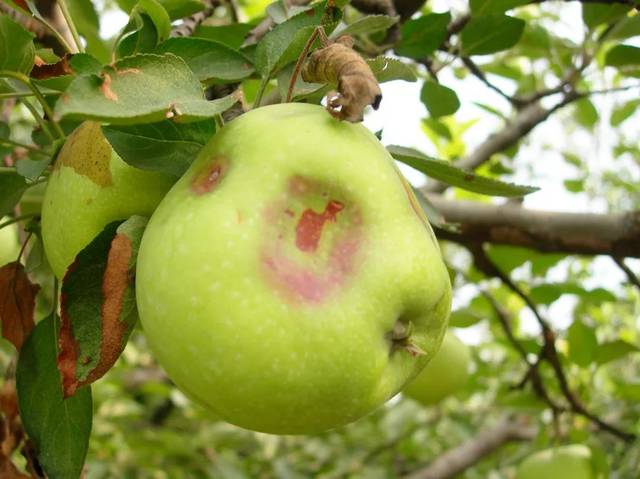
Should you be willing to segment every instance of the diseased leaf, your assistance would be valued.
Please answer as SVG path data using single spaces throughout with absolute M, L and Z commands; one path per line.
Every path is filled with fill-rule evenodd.
M 0 172 L 0 218 L 12 212 L 15 206 L 19 201 L 23 193 L 27 188 L 28 186 L 24 178 L 15 172 Z
M 448 12 L 440 14 L 436 13 L 431 13 L 418 18 L 410 20 L 404 23 L 401 29 L 401 40 L 395 50 L 400 55 L 417 59 L 422 59 L 427 57 L 433 53 L 442 43 L 447 35 L 447 28 L 451 20 L 451 14 Z
M 20 25 L 4 14 L 0 14 L 0 70 L 5 70 L 27 74 L 31 69 L 33 65 L 35 54 L 35 48 L 33 42 L 34 36 Z
M 430 158 L 413 149 L 393 145 L 386 148 L 395 159 L 412 167 L 432 178 L 463 189 L 477 193 L 493 196 L 518 197 L 537 191 L 538 188 L 507 183 L 485 177 L 480 176 L 475 173 L 460 169 L 445 161 Z
M 61 290 L 61 323 L 57 363 L 62 376 L 64 398 L 74 395 L 77 389 L 100 378 L 112 367 L 124 348 L 137 319 L 134 284 L 137 251 L 147 220 L 139 216 L 133 216 L 128 221 L 110 223 L 91 243 L 80 252 L 65 274 Z
M 156 53 L 171 53 L 182 58 L 197 77 L 199 81 L 207 83 L 227 83 L 241 80 L 251 75 L 254 71 L 249 59 L 240 53 L 220 43 L 204 39 L 184 37 L 180 38 L 171 38 L 163 43 L 156 49 Z
M 90 388 L 83 388 L 72 398 L 63 401 L 60 375 L 56 366 L 56 330 L 58 322 L 56 316 L 50 316 L 38 323 L 24 344 L 18 359 L 16 379 L 20 415 L 26 432 L 34 443 L 38 460 L 50 479 L 75 479 L 80 477 L 87 451 L 92 421 L 92 401 Z
M 462 31 L 461 35 L 462 45 L 462 53 L 467 56 L 476 55 L 484 55 L 508 49 L 514 46 L 519 40 L 524 30 L 525 22 L 520 19 L 501 14 L 488 14 L 484 15 L 474 15 Z
M 455 91 L 441 84 L 428 80 L 424 84 L 421 90 L 421 100 L 424 104 L 432 117 L 437 118 L 455 113 L 460 108 L 460 102 Z
M 35 324 L 34 319 L 35 299 L 40 287 L 30 282 L 21 262 L 12 262 L 0 267 L 0 320 L 2 327 L 2 336 L 13 344 L 19 351 Z
M 64 75 L 69 75 L 73 73 L 69 61 L 72 55 L 65 55 L 64 57 L 55 63 L 50 63 L 36 62 L 30 73 L 31 78 L 43 80 L 47 78 L 63 76 Z
M 238 100 L 232 95 L 213 101 L 204 100 L 202 87 L 193 73 L 181 58 L 168 53 L 163 55 L 149 54 L 140 54 L 120 60 L 113 65 L 104 67 L 100 75 L 87 75 L 76 78 L 57 102 L 55 112 L 58 117 L 74 119 L 92 119 L 119 125 L 159 122 L 168 118 L 178 121 L 194 121 L 209 118 L 221 113 L 231 107 Z
M 179 124 L 169 121 L 143 125 L 119 126 L 102 126 L 103 133 L 118 155 L 126 162 L 138 168 L 168 173 L 178 177 L 182 175 L 195 158 L 202 147 L 215 132 L 215 124 L 212 119 L 203 121 L 185 124 Z

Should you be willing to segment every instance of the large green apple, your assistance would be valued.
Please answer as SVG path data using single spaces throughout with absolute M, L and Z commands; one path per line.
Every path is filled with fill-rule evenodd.
M 42 208 L 42 234 L 46 254 L 53 271 L 58 278 L 62 278 L 75 257 L 108 223 L 135 215 L 150 215 L 173 183 L 171 178 L 162 174 L 141 170 L 127 165 L 113 150 L 102 134 L 100 124 L 95 122 L 84 122 L 67 139 L 56 161 L 54 170 L 48 181 Z
M 526 458 L 520 465 L 517 470 L 516 479 L 549 479 L 553 478 L 566 479 L 596 479 L 596 474 L 592 459 L 592 454 L 590 449 L 583 445 L 576 444 L 552 448 L 537 452 Z
M 20 245 L 18 239 L 18 232 L 16 223 L 0 228 L 0 267 L 17 259 L 20 249 Z M 0 225 L 9 220 L 9 217 L 0 218 Z
M 450 282 L 436 240 L 390 157 L 378 140 L 364 126 L 336 121 L 320 105 L 284 104 L 255 109 L 228 124 L 206 145 L 192 166 L 167 195 L 152 216 L 141 243 L 137 269 L 137 297 L 140 319 L 154 354 L 180 388 L 227 421 L 246 428 L 271 433 L 313 433 L 349 423 L 372 411 L 392 396 L 430 360 L 442 340 L 450 308 L 451 294 Z
M 469 348 L 452 333 L 448 331 L 445 336 L 440 348 L 432 360 L 404 389 L 403 393 L 425 405 L 432 405 L 453 394 L 465 386 L 469 377 L 469 367 L 471 360 Z

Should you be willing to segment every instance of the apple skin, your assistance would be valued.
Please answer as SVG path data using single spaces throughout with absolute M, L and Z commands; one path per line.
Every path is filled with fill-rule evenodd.
M 102 133 L 100 123 L 88 121 L 83 123 L 69 135 L 57 158 L 54 169 L 48 181 L 42 207 L 42 237 L 47 258 L 55 275 L 61 279 L 79 251 L 89 244 L 98 233 L 110 222 L 126 219 L 135 214 L 149 216 L 175 180 L 166 175 L 134 168 L 125 163 L 113 150 Z
M 596 479 L 596 475 L 592 462 L 592 454 L 590 449 L 584 445 L 574 444 L 547 449 L 534 453 L 526 458 L 518 467 L 515 479 L 539 479 L 549 478 L 572 479 Z
M 403 393 L 424 405 L 432 405 L 453 394 L 465 386 L 469 377 L 469 367 L 471 360 L 470 348 L 448 330 L 439 349 L 433 358 L 421 372 L 403 389 Z
M 139 316 L 153 353 L 171 378 L 185 393 L 229 422 L 248 429 L 277 434 L 307 434 L 323 431 L 357 420 L 388 400 L 429 361 L 442 340 L 450 311 L 451 287 L 437 242 L 421 211 L 416 211 L 390 155 L 367 128 L 333 119 L 321 106 L 291 103 L 258 108 L 227 124 L 203 149 L 198 158 L 156 209 L 143 236 L 137 263 L 136 288 Z M 417 355 L 400 340 L 390 339 L 395 326 L 398 334 L 411 329 L 410 341 L 425 352 Z
M 1 267 L 10 262 L 16 261 L 20 250 L 20 245 L 18 239 L 18 230 L 16 224 L 14 223 L 0 229 L 0 267 Z M 0 219 L 0 225 L 11 218 L 5 217 Z

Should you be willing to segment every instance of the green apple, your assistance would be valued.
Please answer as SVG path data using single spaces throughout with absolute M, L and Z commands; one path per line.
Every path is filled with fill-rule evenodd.
M 404 394 L 425 405 L 432 405 L 453 394 L 465 386 L 469 377 L 469 367 L 471 359 L 469 348 L 452 333 L 447 331 L 440 348 L 431 361 L 403 390 Z
M 14 223 L 0 229 L 0 267 L 10 262 L 16 261 L 20 250 L 20 245 L 18 239 L 18 232 L 16 224 Z M 0 218 L 0 225 L 11 219 L 9 217 Z
M 284 104 L 255 109 L 228 124 L 205 146 L 194 163 L 158 206 L 143 236 L 139 252 L 136 279 L 137 302 L 144 331 L 159 362 L 180 388 L 228 422 L 250 429 L 271 433 L 314 433 L 352 422 L 383 404 L 428 362 L 442 341 L 450 309 L 452 288 L 434 235 L 398 173 L 392 159 L 377 139 L 363 126 L 334 120 L 320 105 Z
M 142 170 L 129 166 L 114 152 L 102 133 L 100 124 L 95 122 L 84 122 L 68 137 L 56 160 L 54 170 L 49 178 L 42 207 L 42 234 L 46 254 L 53 271 L 58 278 L 62 278 L 79 251 L 83 249 L 108 223 L 129 217 L 135 214 L 149 216 L 174 182 L 171 178 L 162 174 Z
M 596 474 L 592 459 L 592 454 L 590 449 L 583 445 L 579 445 L 575 444 L 552 448 L 540 451 L 533 454 L 526 458 L 518 467 L 515 479 L 549 479 L 553 478 L 566 479 L 596 479 Z

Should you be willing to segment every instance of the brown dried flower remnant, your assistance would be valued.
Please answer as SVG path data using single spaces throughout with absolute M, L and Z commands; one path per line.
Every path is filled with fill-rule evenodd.
M 363 120 L 363 113 L 366 106 L 371 105 L 377 110 L 382 98 L 382 94 L 378 83 L 368 64 L 353 48 L 353 39 L 348 36 L 341 36 L 333 42 L 329 41 L 323 31 L 318 30 L 323 47 L 312 53 L 302 70 L 302 77 L 304 81 L 312 83 L 329 83 L 337 85 L 337 92 L 329 93 L 327 109 L 336 118 L 353 122 L 359 122 Z

